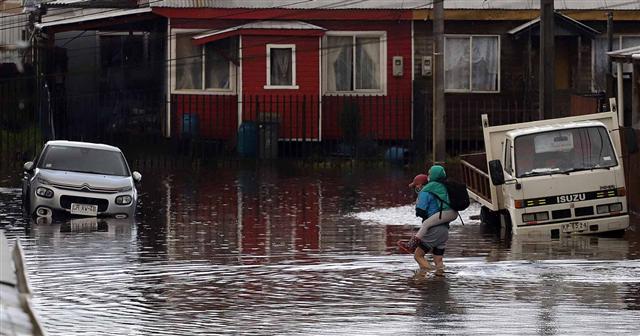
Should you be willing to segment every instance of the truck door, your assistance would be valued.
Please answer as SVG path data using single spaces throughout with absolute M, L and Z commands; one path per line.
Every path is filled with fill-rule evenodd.
M 513 147 L 511 139 L 507 138 L 504 145 L 502 155 L 505 178 L 505 181 L 514 180 L 516 174 L 514 169 L 513 154 Z M 515 183 L 507 183 L 502 185 L 504 198 L 504 208 L 509 209 L 513 208 L 515 199 L 522 199 L 523 195 L 523 191 L 519 184 Z

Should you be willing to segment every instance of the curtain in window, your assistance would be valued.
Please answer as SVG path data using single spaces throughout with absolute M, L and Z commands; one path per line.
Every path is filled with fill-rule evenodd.
M 176 36 L 176 89 L 202 89 L 202 50 L 200 46 L 194 46 L 191 40 L 192 35 L 182 34 Z
M 272 48 L 270 51 L 270 84 L 276 86 L 289 86 L 293 85 L 292 74 L 292 49 L 288 48 Z
M 371 38 L 356 38 L 356 89 L 380 89 L 380 38 L 376 37 Z
M 450 90 L 470 90 L 470 85 L 469 81 L 471 68 L 470 67 L 470 39 L 467 37 L 445 37 L 445 59 L 444 63 L 445 69 L 445 89 Z
M 205 88 L 210 89 L 229 89 L 230 85 L 230 62 L 224 56 L 230 57 L 230 53 L 228 39 L 207 44 L 205 47 Z
M 472 39 L 472 91 L 498 91 L 498 64 L 499 60 L 498 49 L 498 37 L 474 37 Z
M 327 67 L 326 71 L 327 81 L 327 90 L 331 92 L 342 91 L 349 91 L 353 90 L 352 80 L 353 78 L 353 48 L 353 36 L 329 36 L 327 39 Z

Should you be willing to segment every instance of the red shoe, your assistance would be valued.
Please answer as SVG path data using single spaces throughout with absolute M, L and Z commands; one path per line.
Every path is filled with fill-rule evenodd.
M 408 241 L 403 241 L 401 240 L 397 242 L 398 247 L 400 251 L 406 254 L 414 254 L 418 244 L 418 239 L 414 236 Z

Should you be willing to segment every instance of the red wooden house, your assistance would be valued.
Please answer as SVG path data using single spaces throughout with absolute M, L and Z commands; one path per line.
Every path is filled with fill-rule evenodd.
M 272 9 L 259 2 L 232 5 L 228 2 L 162 1 L 151 5 L 153 13 L 167 18 L 168 45 L 167 50 L 169 107 L 172 133 L 196 132 L 202 137 L 225 140 L 234 139 L 242 122 L 277 122 L 279 140 L 327 140 L 341 138 L 354 129 L 343 130 L 345 121 L 339 116 L 347 109 L 357 110 L 357 135 L 376 140 L 407 140 L 411 138 L 412 52 L 412 10 L 396 8 L 386 9 L 340 9 L 320 8 L 316 5 L 294 6 L 277 1 Z

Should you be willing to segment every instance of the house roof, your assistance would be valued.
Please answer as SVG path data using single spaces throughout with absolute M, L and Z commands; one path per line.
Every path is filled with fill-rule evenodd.
M 43 17 L 44 22 L 35 24 L 35 27 L 39 29 L 69 24 L 80 23 L 84 23 L 99 20 L 110 18 L 149 13 L 151 12 L 151 8 L 135 8 L 137 9 L 121 10 L 103 10 L 92 14 L 82 15 L 78 15 L 67 18 L 62 18 L 54 16 L 50 17 Z
M 255 34 L 260 31 L 276 31 L 280 30 L 293 31 L 305 31 L 301 34 L 309 35 L 308 30 L 325 31 L 326 29 L 319 26 L 300 21 L 275 21 L 259 21 L 233 27 L 221 30 L 214 30 L 205 32 L 197 35 L 192 38 L 195 44 L 202 44 L 232 36 L 239 35 L 246 33 L 251 34 Z
M 554 15 L 557 21 L 566 28 L 570 30 L 575 31 L 581 34 L 585 34 L 593 38 L 600 33 L 600 32 L 582 23 L 563 14 L 556 11 Z M 508 31 L 508 33 L 516 36 L 521 34 L 532 29 L 538 29 L 540 24 L 540 17 L 539 17 Z
M 609 52 L 607 52 L 607 55 L 614 60 L 619 62 L 626 63 L 630 63 L 634 61 L 640 62 L 640 45 L 637 46 Z
M 179 8 L 240 8 L 253 9 L 270 8 L 293 9 L 403 9 L 408 10 L 433 8 L 432 4 L 422 0 L 305 0 L 272 0 L 268 1 L 244 0 L 148 0 L 149 6 L 154 7 Z M 445 9 L 489 9 L 526 10 L 539 9 L 540 0 L 446 0 L 444 4 Z M 559 10 L 569 10 L 573 9 L 586 10 L 640 10 L 640 1 L 618 0 L 555 0 L 554 9 Z

